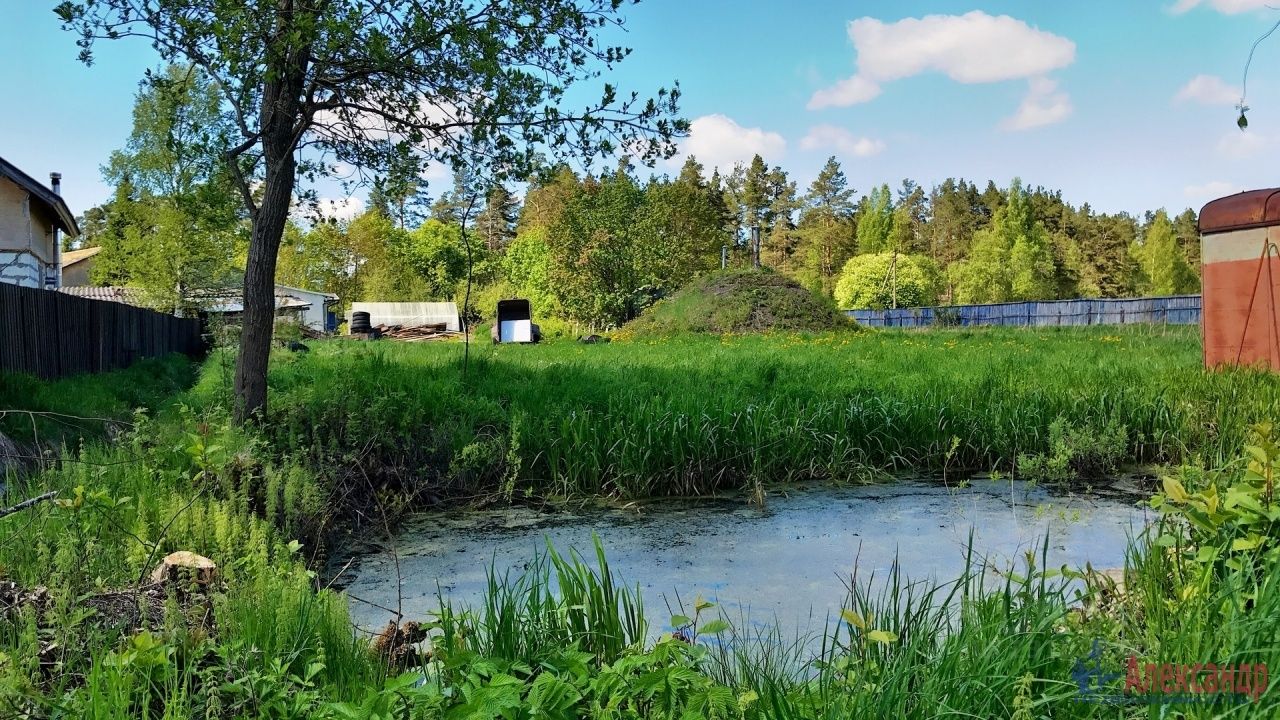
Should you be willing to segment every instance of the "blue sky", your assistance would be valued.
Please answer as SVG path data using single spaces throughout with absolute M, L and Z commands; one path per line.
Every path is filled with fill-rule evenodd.
M 684 92 L 683 114 L 694 121 L 694 133 L 683 145 L 706 164 L 729 165 L 759 152 L 807 185 L 828 155 L 837 155 L 859 193 L 883 181 L 895 187 L 906 176 L 928 186 L 949 176 L 1005 184 L 1011 178 L 1062 190 L 1069 201 L 1108 211 L 1195 207 L 1225 192 L 1277 184 L 1268 167 L 1280 151 L 1280 34 L 1258 48 L 1248 94 L 1251 128 L 1243 134 L 1233 126 L 1242 70 L 1251 43 L 1280 16 L 1262 0 L 1123 0 L 922 2 L 719 0 L 649 0 L 629 9 L 625 43 L 636 50 L 613 76 L 623 88 L 647 91 L 679 78 Z M 73 35 L 62 32 L 48 2 L 0 0 L 0 64 L 11 105 L 0 116 L 0 155 L 43 180 L 51 169 L 64 173 L 64 193 L 76 213 L 110 196 L 98 169 L 127 136 L 136 82 L 155 57 L 141 40 L 100 44 L 93 68 L 78 63 Z

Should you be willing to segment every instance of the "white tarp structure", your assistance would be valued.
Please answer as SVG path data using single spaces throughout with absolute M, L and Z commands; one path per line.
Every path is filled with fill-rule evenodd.
M 444 323 L 447 330 L 457 332 L 461 331 L 460 319 L 457 304 L 453 302 L 353 302 L 351 308 L 351 312 L 369 312 L 371 325 L 391 325 L 414 326 L 437 323 Z
M 500 322 L 499 341 L 505 343 L 513 342 L 526 343 L 533 341 L 532 328 L 532 324 L 530 320 L 504 320 Z

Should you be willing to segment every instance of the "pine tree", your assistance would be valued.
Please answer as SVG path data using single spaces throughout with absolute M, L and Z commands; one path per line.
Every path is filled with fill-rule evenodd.
M 404 142 L 392 145 L 389 151 L 390 159 L 387 164 L 387 172 L 375 179 L 369 195 L 369 204 L 371 208 L 377 209 L 397 223 L 401 229 L 418 226 L 424 218 L 423 209 L 430 200 L 425 193 L 426 183 L 418 173 L 418 165 L 411 146 Z
M 829 158 L 803 199 L 804 207 L 800 216 L 799 226 L 802 245 L 797 251 L 801 256 L 803 265 L 798 274 L 802 282 L 811 288 L 828 293 L 832 292 L 840 269 L 857 248 L 853 220 L 855 206 L 852 199 L 855 194 L 835 157 Z
M 923 189 L 910 179 L 904 179 L 899 195 L 898 203 L 894 211 L 892 228 L 888 246 L 900 252 L 915 254 L 925 254 L 928 250 L 928 242 L 925 231 L 928 220 L 928 212 L 927 199 Z
M 702 189 L 707 187 L 703 174 L 704 168 L 702 164 L 698 162 L 695 156 L 689 155 L 684 162 L 676 182 Z
M 802 204 L 798 197 L 796 185 L 781 167 L 776 166 L 766 175 L 768 204 L 765 214 L 765 223 L 761 229 L 762 255 L 767 255 L 775 267 L 786 268 L 797 247 L 798 237 L 795 232 L 795 214 Z
M 958 181 L 950 178 L 934 187 L 930 195 L 931 218 L 926 228 L 928 240 L 928 254 L 940 265 L 945 266 L 960 260 L 968 253 L 979 218 L 975 210 L 977 194 L 975 188 L 962 179 Z
M 770 201 L 769 192 L 768 168 L 761 156 L 757 153 L 745 170 L 740 197 L 740 203 L 742 214 L 742 225 L 747 234 L 745 241 L 749 242 L 750 228 L 764 228 L 766 224 L 766 215 Z M 747 251 L 752 251 L 748 246 Z
M 466 173 L 456 169 L 453 175 L 453 189 L 442 193 L 431 206 L 430 213 L 431 218 L 447 224 L 461 224 L 464 213 L 473 202 L 466 187 Z M 474 220 L 474 207 L 471 214 Z
M 706 192 L 710 204 L 719 220 L 719 224 L 725 244 L 730 245 L 735 242 L 738 230 L 737 216 L 732 209 L 730 195 L 717 168 L 713 173 L 707 184 Z
M 503 185 L 496 185 L 488 194 L 485 208 L 475 217 L 474 229 L 478 238 L 490 252 L 497 252 L 505 248 L 515 236 L 515 225 L 519 212 L 517 199 Z

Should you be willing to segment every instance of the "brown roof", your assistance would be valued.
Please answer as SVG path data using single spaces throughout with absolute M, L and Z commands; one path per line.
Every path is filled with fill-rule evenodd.
M 100 252 L 103 249 L 99 246 L 82 249 L 63 252 L 61 256 L 61 264 L 64 268 L 81 261 L 91 258 Z
M 1275 225 L 1280 225 L 1280 187 L 1247 191 L 1215 200 L 1205 205 L 1199 215 L 1199 226 L 1201 233 L 1208 234 Z

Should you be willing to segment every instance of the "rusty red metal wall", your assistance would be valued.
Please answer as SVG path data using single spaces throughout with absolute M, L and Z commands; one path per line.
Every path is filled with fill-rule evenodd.
M 1276 256 L 1275 243 L 1280 237 L 1280 225 L 1261 227 L 1255 225 L 1250 228 L 1207 233 L 1202 236 L 1202 285 L 1204 356 L 1206 366 L 1241 365 L 1263 366 L 1280 371 L 1280 315 L 1276 302 L 1280 295 L 1280 257 Z

